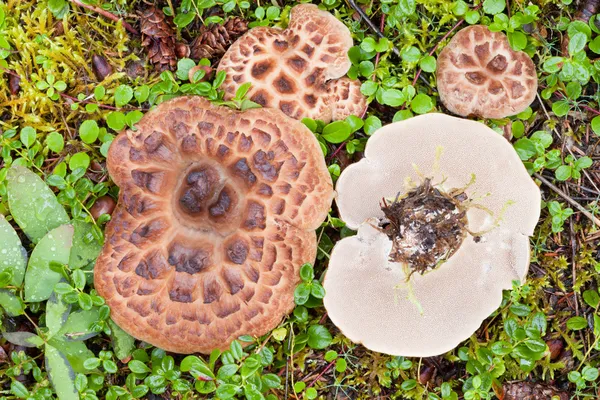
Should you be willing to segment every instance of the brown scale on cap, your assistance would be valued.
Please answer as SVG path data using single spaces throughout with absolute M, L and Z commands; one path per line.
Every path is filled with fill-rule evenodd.
M 137 338 L 169 351 L 183 353 L 202 352 L 228 348 L 231 341 L 243 335 L 262 335 L 275 327 L 294 306 L 293 294 L 302 263 L 314 261 L 317 247 L 315 230 L 327 214 L 333 196 L 332 183 L 316 138 L 300 122 L 290 119 L 277 110 L 257 109 L 240 112 L 212 105 L 201 97 L 182 97 L 163 103 L 148 113 L 137 125 L 137 130 L 123 132 L 114 141 L 109 152 L 107 165 L 112 178 L 121 189 L 119 201 L 106 231 L 106 243 L 95 267 L 95 286 L 111 308 L 111 316 L 119 326 Z
M 253 101 L 265 107 L 278 108 L 291 117 L 297 119 L 307 118 L 319 119 L 328 122 L 345 118 L 350 115 L 361 115 L 367 107 L 366 99 L 360 92 L 360 81 L 343 77 L 351 66 L 347 53 L 353 44 L 350 32 L 346 26 L 329 13 L 318 9 L 316 5 L 302 4 L 292 8 L 289 26 L 284 30 L 275 28 L 257 27 L 252 29 L 234 43 L 220 61 L 218 70 L 227 72 L 227 77 L 223 85 L 226 99 L 231 99 L 242 84 L 249 82 L 253 85 L 247 95 Z
M 512 50 L 505 35 L 500 32 L 491 32 L 486 26 L 474 25 L 459 31 L 441 52 L 437 62 L 437 85 L 441 100 L 450 111 L 461 116 L 476 116 L 486 118 L 502 118 L 522 112 L 533 102 L 537 91 L 537 77 L 534 64 L 526 53 Z

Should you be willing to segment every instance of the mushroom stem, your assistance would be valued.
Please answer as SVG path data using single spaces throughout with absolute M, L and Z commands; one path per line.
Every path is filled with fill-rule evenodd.
M 538 173 L 533 173 L 534 177 L 539 180 L 563 198 L 569 203 L 576 208 L 597 226 L 600 227 L 600 220 L 592 214 L 581 205 L 556 186 L 549 181 L 540 174 Z

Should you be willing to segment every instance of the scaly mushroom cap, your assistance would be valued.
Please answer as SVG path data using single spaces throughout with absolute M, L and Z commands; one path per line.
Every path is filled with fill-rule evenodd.
M 503 137 L 481 123 L 456 118 L 441 114 L 428 114 L 385 126 L 370 137 L 365 150 L 365 158 L 343 170 L 337 184 L 337 203 L 341 217 L 351 229 L 358 229 L 358 235 L 340 240 L 333 249 L 324 282 L 326 293 L 324 304 L 332 321 L 348 337 L 372 350 L 395 355 L 426 357 L 441 354 L 450 350 L 469 337 L 501 303 L 503 289 L 509 289 L 513 280 L 524 280 L 529 264 L 529 239 L 539 218 L 541 197 L 538 189 L 510 144 Z M 437 268 L 424 274 L 413 273 L 407 285 L 403 264 L 389 261 L 393 241 L 376 225 L 384 215 L 379 204 L 382 198 L 392 199 L 407 192 L 406 177 L 417 183 L 422 180 L 413 165 L 446 192 L 454 188 L 465 188 L 475 173 L 475 181 L 464 191 L 469 199 L 493 212 L 493 217 L 481 208 L 469 207 L 467 213 L 468 225 L 471 232 L 489 231 L 477 239 L 467 236 L 458 250 Z M 440 145 L 444 152 L 436 163 L 436 153 Z
M 227 77 L 222 86 L 227 100 L 233 98 L 239 86 L 249 81 L 252 85 L 248 95 L 251 100 L 265 107 L 278 108 L 291 117 L 297 119 L 308 118 L 319 119 L 328 122 L 345 118 L 350 115 L 361 115 L 367 106 L 366 99 L 360 92 L 360 81 L 342 78 L 352 65 L 347 54 L 353 43 L 350 32 L 346 26 L 332 15 L 311 4 L 301 4 L 292 8 L 289 26 L 284 30 L 275 28 L 257 27 L 250 30 L 233 44 L 222 58 L 217 71 L 226 71 Z
M 333 196 L 332 183 L 317 141 L 312 133 L 300 123 L 273 109 L 255 109 L 243 112 L 215 106 L 200 97 L 181 97 L 161 104 L 146 114 L 134 129 L 118 134 L 110 148 L 107 164 L 111 177 L 120 188 L 119 202 L 106 229 L 106 243 L 95 267 L 95 287 L 111 308 L 111 316 L 118 325 L 133 336 L 166 350 L 181 353 L 202 352 L 227 348 L 231 341 L 242 335 L 262 335 L 274 328 L 294 304 L 293 296 L 301 264 L 314 261 L 316 250 L 315 230 L 326 216 Z
M 451 112 L 463 116 L 476 116 L 486 118 L 502 118 L 523 112 L 533 101 L 537 91 L 537 77 L 535 67 L 532 60 L 526 53 L 512 50 L 505 35 L 500 32 L 491 32 L 486 26 L 476 25 L 461 29 L 440 53 L 437 62 L 437 85 L 441 101 Z

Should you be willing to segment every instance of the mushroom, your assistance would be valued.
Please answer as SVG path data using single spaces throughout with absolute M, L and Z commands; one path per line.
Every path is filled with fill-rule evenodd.
M 513 51 L 505 35 L 500 32 L 491 32 L 486 26 L 474 25 L 459 31 L 440 53 L 437 62 L 437 85 L 441 100 L 448 110 L 460 116 L 476 116 L 484 118 L 502 118 L 523 112 L 533 101 L 537 92 L 537 77 L 535 67 L 530 57 L 522 51 Z
M 359 234 L 340 240 L 333 249 L 324 282 L 326 292 L 324 304 L 333 323 L 349 338 L 375 351 L 394 355 L 428 357 L 447 352 L 469 337 L 501 303 L 503 289 L 511 289 L 512 282 L 525 280 L 529 262 L 529 239 L 539 218 L 541 198 L 540 192 L 510 144 L 500 135 L 481 123 L 440 114 L 428 114 L 385 126 L 371 136 L 365 150 L 365 158 L 345 169 L 338 180 L 336 200 L 342 220 Z
M 282 30 L 277 28 L 257 27 L 250 30 L 237 40 L 228 50 L 219 63 L 218 71 L 225 71 L 227 76 L 222 86 L 225 92 L 225 99 L 232 99 L 242 84 L 251 82 L 248 98 L 264 107 L 279 108 L 287 115 L 297 119 L 307 118 L 319 119 L 325 122 L 343 119 L 350 115 L 361 115 L 367 107 L 366 98 L 360 92 L 360 81 L 343 77 L 352 65 L 347 54 L 353 43 L 350 31 L 343 23 L 330 14 L 311 4 L 301 4 L 292 8 L 288 29 Z
M 95 267 L 95 288 L 110 306 L 112 320 L 131 335 L 168 351 L 180 353 L 208 353 L 215 349 L 225 349 L 235 339 L 243 335 L 262 335 L 275 327 L 294 306 L 294 290 L 299 280 L 300 265 L 315 260 L 317 246 L 315 230 L 327 215 L 333 196 L 332 182 L 317 140 L 304 125 L 273 109 L 254 109 L 242 112 L 212 105 L 202 97 L 180 97 L 161 104 L 146 114 L 133 130 L 120 133 L 110 147 L 107 164 L 110 175 L 120 189 L 118 204 L 107 227 L 105 245 Z

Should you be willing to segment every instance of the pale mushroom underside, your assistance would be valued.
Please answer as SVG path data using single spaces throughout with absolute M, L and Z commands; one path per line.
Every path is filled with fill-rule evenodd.
M 363 160 L 348 167 L 338 179 L 336 201 L 342 218 L 351 229 L 358 229 L 358 235 L 343 239 L 334 246 L 324 283 L 326 294 L 324 301 L 329 316 L 345 335 L 373 350 L 395 355 L 414 356 L 432 356 L 451 350 L 461 341 L 467 339 L 501 302 L 502 289 L 510 289 L 513 280 L 521 281 L 525 278 L 529 263 L 529 240 L 540 214 L 540 192 L 509 143 L 501 136 L 483 124 L 439 114 L 429 114 L 386 126 L 375 133 L 368 142 Z M 388 261 L 392 241 L 375 226 L 383 214 L 380 207 L 381 198 L 392 198 L 407 191 L 406 178 L 418 185 L 424 177 L 431 177 L 443 189 L 464 188 L 470 181 L 473 173 L 476 179 L 466 190 L 469 199 L 491 211 L 492 215 L 480 208 L 469 208 L 467 215 L 471 232 L 488 231 L 477 241 L 469 234 L 456 253 L 438 268 L 423 275 L 413 274 L 407 286 L 404 265 Z M 442 155 L 436 158 L 441 148 Z
M 226 100 L 234 97 L 238 88 L 245 83 L 252 83 L 247 97 L 265 107 L 277 108 L 294 119 L 311 118 L 326 121 L 343 119 L 350 115 L 361 115 L 367 106 L 366 99 L 360 92 L 360 82 L 343 77 L 347 72 L 351 64 L 347 53 L 353 43 L 350 32 L 346 26 L 332 15 L 311 4 L 299 4 L 292 9 L 289 26 L 284 30 L 275 28 L 259 27 L 253 28 L 235 42 L 228 50 L 219 63 L 218 71 L 226 71 L 227 77 L 223 84 Z
M 200 97 L 181 97 L 161 104 L 149 113 L 137 124 L 137 129 L 121 133 L 114 141 L 108 156 L 108 168 L 112 178 L 121 189 L 119 202 L 106 231 L 106 242 L 95 268 L 95 286 L 111 308 L 111 316 L 118 325 L 135 337 L 167 350 L 180 353 L 203 352 L 226 348 L 231 341 L 243 335 L 261 335 L 271 330 L 294 305 L 293 296 L 301 264 L 314 261 L 316 253 L 316 236 L 314 231 L 327 214 L 333 195 L 332 184 L 320 148 L 313 134 L 300 123 L 287 117 L 277 110 L 258 109 L 241 112 L 214 106 Z

